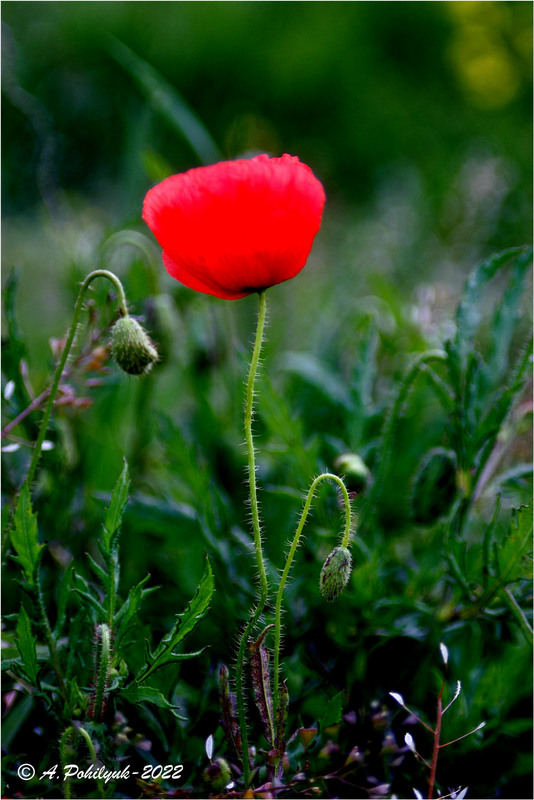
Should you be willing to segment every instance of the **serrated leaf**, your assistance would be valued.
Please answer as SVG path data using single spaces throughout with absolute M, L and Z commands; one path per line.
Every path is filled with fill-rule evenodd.
M 263 723 L 266 727 L 266 737 L 273 748 L 275 744 L 275 735 L 273 723 L 273 706 L 271 690 L 271 679 L 269 665 L 269 653 L 264 643 L 266 635 L 273 625 L 269 625 L 262 632 L 256 641 L 248 644 L 250 657 L 252 686 L 255 703 Z
M 91 569 L 97 578 L 106 586 L 108 580 L 108 576 L 104 568 L 101 567 L 93 558 L 90 553 L 86 552 L 86 558 L 88 562 Z
M 101 602 L 91 594 L 89 585 L 83 577 L 73 571 L 72 576 L 73 587 L 72 591 L 87 601 L 91 607 L 96 613 L 96 620 L 103 622 L 105 621 L 105 612 Z
M 32 635 L 30 619 L 23 605 L 21 607 L 16 628 L 15 644 L 21 657 L 25 672 L 32 685 L 38 686 L 38 671 L 36 647 L 36 638 Z
M 501 585 L 523 577 L 531 578 L 532 564 L 524 562 L 532 547 L 532 537 L 533 527 L 532 504 L 515 510 L 511 523 L 509 535 L 498 554 L 498 569 L 499 581 Z
M 507 287 L 497 306 L 492 325 L 491 348 L 487 359 L 490 374 L 494 385 L 498 384 L 507 371 L 509 363 L 509 353 L 519 314 L 519 306 L 525 290 L 526 278 L 529 273 L 528 268 L 531 262 L 531 252 L 527 251 L 520 256 L 514 259 L 510 269 L 510 279 Z
M 178 720 L 186 720 L 186 718 L 180 715 L 177 711 L 178 707 L 171 704 L 159 690 L 149 686 L 143 686 L 131 685 L 127 688 L 118 691 L 118 695 L 129 702 L 134 703 L 150 702 L 158 707 L 170 711 Z
M 111 497 L 110 505 L 106 512 L 103 530 L 103 543 L 105 548 L 110 551 L 119 531 L 123 513 L 128 500 L 128 494 L 130 486 L 130 482 L 127 462 L 125 459 L 122 471 L 114 487 Z
M 192 653 L 177 653 L 173 651 L 196 626 L 206 613 L 214 590 L 214 582 L 212 570 L 208 560 L 207 565 L 196 593 L 185 611 L 177 615 L 177 621 L 171 631 L 163 636 L 158 646 L 153 653 L 147 646 L 145 656 L 146 660 L 144 665 L 135 679 L 135 683 L 144 682 L 152 673 L 166 664 L 191 658 L 203 651 Z
M 463 363 L 471 348 L 471 344 L 481 319 L 480 308 L 481 291 L 485 284 L 492 279 L 503 266 L 510 262 L 512 258 L 520 256 L 524 259 L 530 259 L 532 251 L 519 247 L 493 255 L 479 263 L 470 275 L 466 284 L 462 300 L 459 305 L 456 316 L 457 328 L 454 344 Z
M 130 622 L 135 616 L 139 608 L 141 602 L 144 596 L 152 591 L 151 589 L 145 590 L 144 586 L 150 578 L 150 574 L 148 574 L 137 585 L 130 590 L 127 598 L 115 616 L 114 623 L 117 628 L 116 638 L 118 642 L 126 632 Z
M 11 542 L 17 554 L 14 558 L 22 567 L 27 584 L 33 588 L 36 583 L 36 575 L 45 545 L 39 544 L 38 539 L 37 519 L 32 510 L 31 498 L 29 488 L 25 482 L 20 492 L 14 516 L 14 527 L 11 533 Z
M 322 731 L 326 728 L 340 723 L 342 716 L 342 708 L 344 696 L 343 692 L 340 691 L 329 700 L 327 704 L 324 712 L 319 722 Z

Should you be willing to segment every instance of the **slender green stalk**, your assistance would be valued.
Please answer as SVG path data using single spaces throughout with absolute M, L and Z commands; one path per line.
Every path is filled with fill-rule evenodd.
M 341 546 L 346 548 L 349 542 L 352 522 L 350 501 L 346 487 L 342 479 L 337 475 L 330 473 L 322 473 L 311 484 L 287 558 L 284 570 L 281 577 L 276 599 L 275 614 L 275 638 L 273 664 L 274 685 L 273 700 L 273 716 L 276 721 L 279 704 L 279 673 L 281 630 L 281 611 L 284 589 L 308 514 L 310 510 L 315 492 L 319 484 L 324 480 L 331 480 L 338 485 L 343 495 L 345 510 L 345 521 L 343 537 Z
M 434 790 L 439 752 L 440 748 L 440 741 L 442 718 L 442 699 L 445 682 L 443 682 L 437 701 L 437 716 L 436 727 L 433 732 L 434 736 L 432 758 L 430 774 L 428 786 L 428 799 L 432 800 Z
M 37 603 L 43 624 L 49 652 L 53 662 L 56 673 L 61 694 L 64 700 L 66 700 L 66 687 L 62 671 L 57 654 L 56 645 L 52 632 L 49 620 L 46 611 L 43 598 L 39 574 L 37 574 L 37 584 L 36 589 Z
M 254 545 L 260 585 L 260 596 L 240 639 L 236 668 L 236 691 L 240 731 L 242 744 L 242 755 L 243 777 L 246 787 L 250 780 L 250 768 L 248 750 L 248 735 L 247 730 L 243 675 L 244 663 L 248 640 L 266 604 L 268 595 L 268 583 L 264 563 L 261 542 L 261 530 L 257 494 L 255 456 L 252 429 L 253 407 L 255 381 L 259 363 L 266 317 L 266 301 L 265 292 L 259 292 L 259 306 L 257 327 L 255 341 L 249 371 L 246 394 L 245 415 L 245 431 L 248 456 L 248 473 Z
M 121 283 L 114 273 L 107 270 L 100 269 L 92 272 L 84 279 L 75 304 L 73 319 L 68 333 L 66 342 L 54 374 L 48 397 L 48 401 L 45 409 L 40 431 L 34 448 L 32 460 L 28 471 L 27 480 L 29 487 L 32 484 L 48 427 L 51 414 L 65 366 L 74 341 L 79 320 L 86 292 L 90 284 L 95 278 L 102 277 L 106 278 L 112 282 L 117 290 L 119 310 L 122 316 L 127 316 L 126 297 Z

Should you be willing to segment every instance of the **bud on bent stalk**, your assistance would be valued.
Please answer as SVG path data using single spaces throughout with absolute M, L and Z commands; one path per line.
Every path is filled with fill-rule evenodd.
M 158 353 L 154 344 L 142 326 L 130 316 L 126 315 L 118 319 L 114 325 L 111 332 L 112 356 L 119 367 L 125 372 L 132 375 L 138 375 L 147 374 L 158 359 Z
M 342 546 L 336 546 L 331 552 L 326 559 L 321 570 L 319 583 L 322 596 L 330 602 L 336 599 L 343 590 L 347 584 L 352 570 L 352 558 L 349 550 Z

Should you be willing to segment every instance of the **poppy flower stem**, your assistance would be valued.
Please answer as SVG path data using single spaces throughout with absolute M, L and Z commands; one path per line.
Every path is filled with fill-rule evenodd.
M 127 316 L 128 314 L 124 290 L 120 281 L 114 273 L 103 269 L 99 269 L 92 272 L 86 277 L 81 286 L 75 305 L 73 319 L 58 363 L 56 368 L 48 395 L 48 399 L 38 437 L 34 447 L 33 454 L 27 477 L 28 486 L 31 487 L 41 453 L 50 418 L 60 383 L 76 334 L 86 292 L 91 282 L 98 277 L 105 277 L 113 283 L 117 292 L 117 300 L 121 316 Z
M 348 548 L 353 523 L 349 496 L 344 482 L 339 476 L 331 473 L 323 473 L 314 479 L 309 489 L 296 531 L 287 557 L 286 562 L 280 581 L 276 599 L 275 612 L 275 619 L 273 671 L 273 716 L 276 721 L 279 717 L 280 697 L 280 677 L 279 673 L 281 632 L 281 612 L 284 589 L 292 564 L 311 506 L 317 488 L 322 481 L 329 480 L 337 484 L 343 496 L 345 514 L 344 529 L 341 547 Z M 279 753 L 280 758 L 284 753 Z
M 261 530 L 257 494 L 255 454 L 252 431 L 253 406 L 255 381 L 259 363 L 266 317 L 266 300 L 265 291 L 259 293 L 259 306 L 256 336 L 248 375 L 245 410 L 245 431 L 248 456 L 248 474 L 254 545 L 260 585 L 260 596 L 240 639 L 236 668 L 236 692 L 242 748 L 243 779 L 246 787 L 250 780 L 250 769 L 243 676 L 244 661 L 249 638 L 266 604 L 268 595 L 268 585 L 261 544 Z

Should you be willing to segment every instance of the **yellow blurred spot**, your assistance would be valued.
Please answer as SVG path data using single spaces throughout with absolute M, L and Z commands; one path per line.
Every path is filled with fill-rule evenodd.
M 495 49 L 495 50 L 458 60 L 459 76 L 466 90 L 471 94 L 473 102 L 480 106 L 488 108 L 496 108 L 506 105 L 516 96 L 519 85 L 519 77 L 513 63 L 506 53 Z
M 487 109 L 503 107 L 515 98 L 520 88 L 522 76 L 522 62 L 528 54 L 527 36 L 515 37 L 515 41 L 510 41 L 510 19 L 509 10 L 504 4 L 495 2 L 448 2 L 447 6 L 456 28 L 449 50 L 450 61 L 459 82 L 473 104 Z

